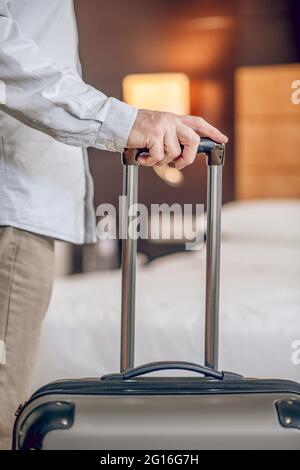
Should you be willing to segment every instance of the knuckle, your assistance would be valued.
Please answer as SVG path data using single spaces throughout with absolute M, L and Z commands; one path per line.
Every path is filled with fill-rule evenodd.
M 198 123 L 201 125 L 205 125 L 206 123 L 206 121 L 201 117 L 197 117 Z
M 159 166 L 164 166 L 169 164 L 173 159 L 168 156 L 165 154 L 163 159 L 159 162 L 158 163 Z
M 165 112 L 160 114 L 160 120 L 162 127 L 163 127 L 167 130 L 170 130 L 170 128 L 175 127 L 177 124 L 177 116 L 172 114 L 172 113 Z
M 181 151 L 180 146 L 178 146 L 174 145 L 174 146 L 171 147 L 171 146 L 165 148 L 165 154 L 168 159 L 170 158 L 173 159 L 178 157 L 181 153 Z
M 157 121 L 160 126 L 163 127 L 167 126 L 169 122 L 168 114 L 166 113 L 161 112 L 158 114 L 158 118 Z
M 162 138 L 162 133 L 160 127 L 157 125 L 155 125 L 152 130 L 152 134 L 153 138 L 157 140 Z
M 155 152 L 153 154 L 152 152 L 151 159 L 154 164 L 155 164 L 162 161 L 164 158 L 164 154 L 163 150 L 161 151 L 160 151 L 156 148 Z
M 197 134 L 195 133 L 194 133 L 190 135 L 190 141 L 191 145 L 195 146 L 198 145 L 200 140 Z

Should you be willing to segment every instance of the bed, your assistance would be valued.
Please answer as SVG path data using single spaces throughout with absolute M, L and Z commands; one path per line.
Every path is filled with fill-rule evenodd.
M 248 202 L 236 202 L 225 205 L 223 210 L 222 231 L 220 337 L 220 369 L 230 370 L 247 376 L 274 377 L 300 381 L 300 200 L 265 200 Z M 62 377 L 99 376 L 110 371 L 119 371 L 120 299 L 120 271 L 77 275 L 59 279 L 55 283 L 52 301 L 43 327 L 38 362 L 34 375 L 33 388 Z M 203 363 L 204 319 L 205 252 L 203 248 L 198 251 L 177 254 L 164 257 L 147 264 L 139 263 L 137 286 L 136 351 L 136 364 L 159 360 L 183 360 Z

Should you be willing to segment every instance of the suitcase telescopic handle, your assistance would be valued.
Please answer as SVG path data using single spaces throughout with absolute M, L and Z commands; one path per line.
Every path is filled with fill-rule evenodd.
M 197 154 L 205 154 L 207 163 L 207 222 L 206 245 L 206 284 L 205 317 L 205 366 L 210 369 L 218 370 L 219 315 L 220 263 L 221 204 L 222 200 L 222 170 L 225 159 L 225 145 L 213 141 L 207 138 L 201 138 L 198 148 Z M 138 184 L 138 157 L 143 153 L 147 153 L 149 149 L 126 149 L 122 155 L 123 169 L 123 194 L 126 200 L 126 209 L 122 214 L 122 226 L 125 230 L 126 236 L 122 241 L 122 295 L 121 318 L 121 371 L 134 368 L 135 322 L 136 261 L 137 253 L 137 239 L 128 236 L 128 229 L 131 222 L 134 218 L 127 209 L 137 204 Z

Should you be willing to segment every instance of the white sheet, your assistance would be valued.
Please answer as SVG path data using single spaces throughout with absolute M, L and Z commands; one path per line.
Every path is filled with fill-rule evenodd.
M 293 348 L 300 339 L 300 246 L 296 243 L 237 242 L 228 240 L 222 243 L 220 357 L 220 369 L 230 370 L 249 376 L 272 377 L 300 380 L 300 364 L 293 363 L 292 354 L 300 359 Z M 38 364 L 34 379 L 33 388 L 55 379 L 65 377 L 96 376 L 119 369 L 120 277 L 119 271 L 99 274 L 79 275 L 74 277 L 58 280 L 55 285 L 53 298 L 43 330 Z M 203 363 L 205 252 L 198 252 L 173 255 L 156 261 L 149 266 L 139 268 L 138 281 L 136 332 L 136 364 L 158 360 L 185 360 Z

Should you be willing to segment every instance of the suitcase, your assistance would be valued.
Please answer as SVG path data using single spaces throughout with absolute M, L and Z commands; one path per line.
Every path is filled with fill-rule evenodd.
M 225 146 L 202 138 L 197 152 L 206 156 L 208 179 L 207 224 L 206 249 L 205 366 L 187 362 L 157 362 L 134 367 L 134 341 L 136 258 L 137 249 L 136 240 L 129 237 L 123 240 L 122 259 L 121 372 L 107 375 L 103 377 L 56 381 L 39 389 L 17 412 L 13 438 L 13 450 L 39 449 L 46 450 L 86 450 L 141 449 L 146 450 L 209 449 L 300 449 L 300 385 L 290 381 L 246 378 L 236 374 L 218 370 L 219 281 L 220 277 L 220 238 L 222 171 L 225 154 Z M 126 150 L 122 157 L 124 169 L 124 193 L 127 197 L 127 207 L 137 202 L 137 157 L 144 150 Z M 146 374 L 167 369 L 194 372 L 188 376 L 150 376 Z M 124 220 L 127 230 L 132 216 L 127 211 Z

